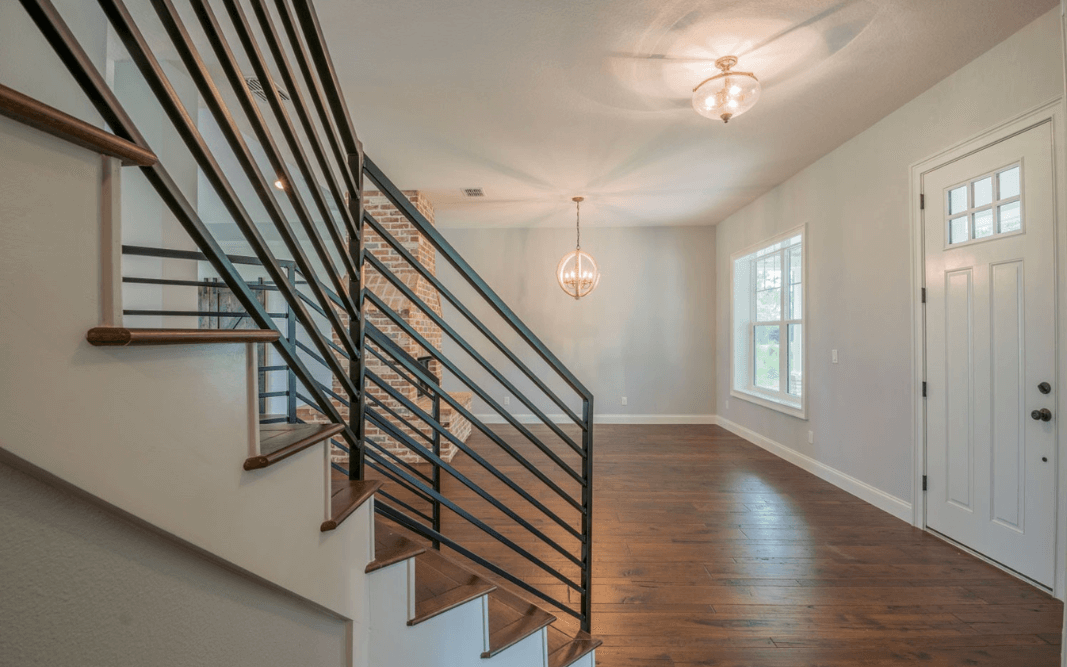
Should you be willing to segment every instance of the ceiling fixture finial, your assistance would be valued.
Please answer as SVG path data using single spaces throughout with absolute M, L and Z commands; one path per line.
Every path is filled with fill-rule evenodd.
M 596 263 L 590 255 L 581 250 L 580 239 L 580 205 L 585 197 L 577 196 L 572 198 L 576 205 L 576 249 L 568 253 L 562 258 L 557 267 L 557 279 L 563 291 L 577 300 L 591 293 L 597 286 L 601 277 Z
M 749 72 L 736 72 L 731 69 L 738 64 L 738 57 L 730 55 L 717 59 L 714 65 L 722 71 L 697 85 L 693 90 L 693 106 L 698 113 L 709 118 L 718 118 L 726 122 L 752 108 L 760 96 L 761 86 L 754 74 Z

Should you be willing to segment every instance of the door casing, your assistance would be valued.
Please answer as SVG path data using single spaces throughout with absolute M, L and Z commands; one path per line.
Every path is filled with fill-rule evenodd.
M 1033 127 L 1046 123 L 1051 123 L 1053 147 L 1053 219 L 1055 243 L 1054 255 L 1055 275 L 1055 335 L 1057 346 L 1053 381 L 1056 388 L 1056 415 L 1057 479 L 1055 525 L 1055 575 L 1053 595 L 1063 601 L 1067 592 L 1067 448 L 1064 440 L 1067 430 L 1059 427 L 1060 419 L 1067 419 L 1067 388 L 1061 387 L 1061 380 L 1067 378 L 1064 363 L 1067 357 L 1063 352 L 1067 323 L 1062 320 L 1067 311 L 1067 277 L 1061 257 L 1067 257 L 1067 230 L 1060 219 L 1067 208 L 1066 189 L 1061 181 L 1066 173 L 1063 137 L 1065 114 L 1063 98 L 1058 97 L 1004 123 L 912 165 L 910 169 L 909 189 L 911 220 L 913 319 L 912 349 L 913 363 L 913 495 L 912 499 L 913 525 L 926 531 L 926 510 L 922 479 L 926 472 L 926 407 L 921 385 L 925 378 L 925 308 L 921 297 L 925 282 L 925 268 L 923 212 L 920 206 L 924 174 Z

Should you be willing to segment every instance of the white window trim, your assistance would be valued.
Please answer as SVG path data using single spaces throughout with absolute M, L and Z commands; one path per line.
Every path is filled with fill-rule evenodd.
M 807 406 L 809 387 L 808 341 L 810 337 L 810 327 L 808 323 L 808 304 L 810 300 L 808 285 L 808 255 L 806 229 L 806 223 L 733 253 L 730 258 L 730 316 L 731 320 L 730 333 L 730 396 L 804 420 L 807 420 Z M 801 258 L 802 312 L 800 321 L 803 325 L 801 358 L 803 370 L 801 385 L 801 396 L 798 402 L 788 402 L 780 398 L 778 394 L 763 393 L 751 381 L 745 389 L 739 389 L 735 387 L 737 356 L 735 342 L 737 325 L 734 304 L 736 289 L 735 281 L 736 273 L 734 269 L 736 260 L 797 235 L 801 236 Z M 751 340 L 754 324 L 751 320 L 746 328 Z M 783 305 L 785 301 L 786 277 L 783 269 Z M 783 320 L 783 324 L 796 323 L 796 320 Z M 785 339 L 788 335 L 788 328 L 781 334 Z

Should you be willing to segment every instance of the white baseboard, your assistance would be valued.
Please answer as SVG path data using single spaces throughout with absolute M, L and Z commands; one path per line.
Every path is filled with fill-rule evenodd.
M 805 470 L 855 496 L 910 524 L 913 519 L 912 504 L 872 486 L 851 476 L 722 417 L 718 415 L 715 423 L 769 452 Z
M 716 416 L 707 414 L 610 414 L 596 413 L 594 417 L 594 423 L 601 424 L 623 424 L 646 425 L 671 424 L 714 424 L 718 423 Z M 474 415 L 485 424 L 499 424 L 506 423 L 504 418 L 498 413 Z M 534 414 L 514 414 L 513 417 L 523 424 L 542 423 Z M 552 413 L 545 415 L 555 423 L 565 424 L 571 421 L 567 416 L 561 413 Z

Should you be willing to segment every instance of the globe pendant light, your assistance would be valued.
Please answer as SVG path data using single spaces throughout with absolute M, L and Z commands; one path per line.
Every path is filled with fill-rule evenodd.
M 577 238 L 575 250 L 566 254 L 559 263 L 557 269 L 557 279 L 563 291 L 577 300 L 591 293 L 598 286 L 601 276 L 596 263 L 590 255 L 580 249 L 580 204 L 585 198 L 576 196 L 571 200 L 576 203 L 576 224 Z
M 698 113 L 709 118 L 721 118 L 726 124 L 731 119 L 745 112 L 753 107 L 759 98 L 761 91 L 761 86 L 754 74 L 747 72 L 735 72 L 730 69 L 737 64 L 738 60 L 736 56 L 727 56 L 717 59 L 715 64 L 722 72 L 695 86 L 693 93 L 693 106 Z

